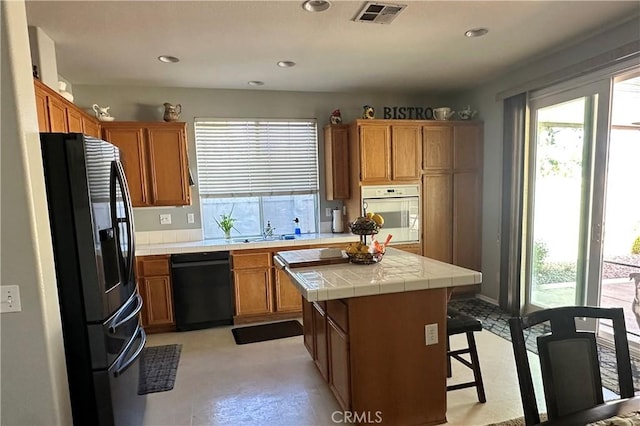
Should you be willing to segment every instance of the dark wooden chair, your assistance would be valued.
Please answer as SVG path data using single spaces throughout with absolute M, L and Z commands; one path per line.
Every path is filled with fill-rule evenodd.
M 447 377 L 451 377 L 451 358 L 455 359 L 473 371 L 474 380 L 469 382 L 447 385 L 447 391 L 451 391 L 471 387 L 476 387 L 477 394 L 479 402 L 485 403 L 486 399 L 474 335 L 474 332 L 482 330 L 482 323 L 478 319 L 462 313 L 452 308 L 448 307 L 447 312 Z M 467 347 L 455 350 L 451 350 L 450 345 L 450 336 L 465 333 L 467 338 Z M 469 354 L 470 361 L 461 356 L 464 354 Z
M 540 417 L 536 401 L 530 366 L 527 356 L 524 331 L 534 326 L 549 321 L 551 332 L 537 337 L 537 342 L 548 420 L 555 420 L 565 415 L 597 406 L 604 403 L 598 355 L 595 334 L 589 331 L 576 331 L 575 318 L 610 319 L 613 324 L 618 380 L 621 398 L 628 398 L 634 395 L 630 357 L 623 308 L 604 308 L 580 306 L 574 306 L 541 310 L 522 317 L 510 318 L 509 323 L 526 426 L 540 423 Z

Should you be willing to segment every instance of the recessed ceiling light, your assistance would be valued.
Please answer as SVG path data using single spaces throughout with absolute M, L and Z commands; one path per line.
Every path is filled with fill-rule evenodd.
M 488 33 L 488 29 L 484 28 L 474 28 L 476 29 L 471 29 L 466 31 L 464 34 L 466 37 L 471 38 L 483 36 L 487 34 Z
M 276 64 L 280 67 L 285 68 L 293 67 L 297 64 L 295 62 L 291 61 L 280 61 Z
M 249 80 L 248 85 L 253 86 L 260 86 L 264 85 L 264 82 L 262 81 L 250 81 Z
M 307 0 L 303 3 L 302 7 L 307 11 L 312 12 L 319 12 L 324 11 L 330 8 L 332 4 L 328 1 L 322 0 Z
M 175 63 L 179 62 L 179 58 L 178 58 L 174 56 L 164 55 L 162 55 L 158 57 L 158 60 L 165 63 Z

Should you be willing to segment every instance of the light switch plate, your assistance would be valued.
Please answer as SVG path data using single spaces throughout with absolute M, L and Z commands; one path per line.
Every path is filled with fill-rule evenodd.
M 332 215 L 332 209 L 328 207 L 325 210 L 325 216 L 327 217 L 331 217 Z
M 428 345 L 434 345 L 438 343 L 438 325 L 439 324 L 435 323 L 433 324 L 429 324 L 425 325 L 425 344 Z
M 19 288 L 17 285 L 9 285 L 7 286 L 0 286 L 0 313 L 13 312 L 21 312 L 21 302 Z
M 163 225 L 167 225 L 172 223 L 171 216 L 171 214 L 160 214 L 160 224 Z

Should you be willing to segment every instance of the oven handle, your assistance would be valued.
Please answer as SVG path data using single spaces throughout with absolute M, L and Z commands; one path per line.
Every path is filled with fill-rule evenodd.
M 143 306 L 143 301 L 142 297 L 136 293 L 135 298 L 137 305 L 133 312 L 124 319 L 120 320 L 119 316 L 121 315 L 124 310 L 120 310 L 113 319 L 111 324 L 109 327 L 109 333 L 115 334 L 117 328 L 123 324 L 127 322 L 139 314 Z
M 147 339 L 146 334 L 143 328 L 139 324 L 137 330 L 134 336 L 123 351 L 121 358 L 116 361 L 116 369 L 113 373 L 115 378 L 124 373 L 140 356 L 146 344 Z M 124 363 L 124 358 L 133 343 L 133 342 L 138 334 L 139 334 L 141 338 L 141 342 L 139 346 L 136 350 L 134 354 Z

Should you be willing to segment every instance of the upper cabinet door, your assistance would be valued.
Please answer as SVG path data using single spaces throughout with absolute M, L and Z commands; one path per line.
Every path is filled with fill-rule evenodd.
M 179 127 L 173 126 L 147 127 L 149 158 L 151 166 L 150 171 L 154 205 L 162 205 L 173 206 L 190 204 L 190 191 L 188 179 L 188 172 L 185 129 L 183 125 Z
M 66 108 L 68 131 L 74 133 L 84 133 L 82 122 L 82 114 L 77 110 L 69 108 Z
M 48 95 L 47 100 L 50 122 L 50 132 L 57 132 L 66 133 L 69 131 L 68 128 L 66 106 L 63 102 Z
M 328 125 L 324 127 L 325 180 L 326 200 L 348 199 L 350 196 L 350 177 L 348 131 L 348 126 L 344 125 Z
M 85 116 L 82 116 L 84 134 L 98 138 L 102 137 L 100 136 L 100 127 L 98 122 Z
M 39 87 L 35 85 L 35 94 L 37 111 L 39 130 L 41 132 L 50 132 L 50 127 L 49 116 L 47 102 L 47 96 L 45 92 Z
M 423 165 L 426 170 L 450 170 L 452 166 L 452 147 L 453 131 L 451 126 L 423 126 Z
M 454 126 L 453 143 L 453 166 L 456 171 L 474 170 L 481 169 L 483 152 L 482 151 L 482 127 L 478 125 L 473 126 Z
M 392 137 L 391 151 L 392 167 L 392 180 L 397 181 L 416 181 L 420 179 L 422 158 L 421 151 L 422 143 L 421 139 L 422 133 L 420 125 L 393 125 L 391 129 Z
M 124 168 L 131 197 L 132 207 L 139 207 L 151 205 L 151 200 L 147 191 L 147 165 L 145 149 L 144 132 L 142 128 L 130 127 L 109 127 L 105 126 L 103 129 L 105 139 L 118 147 L 120 151 L 121 162 Z
M 360 138 L 360 168 L 361 174 L 360 179 L 362 183 L 375 182 L 386 182 L 390 180 L 390 163 L 391 139 L 390 126 L 384 125 L 362 125 L 359 130 Z

